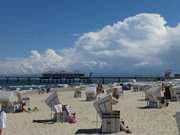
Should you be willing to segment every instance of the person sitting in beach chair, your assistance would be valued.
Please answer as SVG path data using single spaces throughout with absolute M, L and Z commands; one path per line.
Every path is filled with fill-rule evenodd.
M 46 93 L 49 93 L 50 92 L 50 88 L 49 87 L 46 89 Z
M 70 124 L 76 123 L 77 122 L 76 117 L 76 113 L 72 113 L 71 115 L 68 115 L 67 120 Z
M 25 109 L 26 103 L 23 101 L 21 101 L 19 105 L 18 103 L 16 106 L 16 108 L 15 112 L 27 112 L 29 111 Z
M 120 131 L 125 131 L 127 133 L 132 133 L 129 128 L 130 127 L 126 126 L 124 121 L 122 119 L 120 122 Z
M 98 84 L 96 88 L 96 95 L 101 94 L 99 93 L 104 93 L 103 85 L 99 83 Z

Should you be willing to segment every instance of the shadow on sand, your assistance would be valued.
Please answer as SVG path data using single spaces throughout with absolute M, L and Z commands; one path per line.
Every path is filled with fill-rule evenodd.
M 96 129 L 81 129 L 77 130 L 75 134 L 77 135 L 80 134 L 100 134 L 100 129 L 94 128 Z
M 146 106 L 142 106 L 144 107 L 137 107 L 137 109 L 157 109 L 159 108 L 154 108 Z
M 90 100 L 82 99 L 78 101 L 83 102 L 92 102 L 96 100 Z
M 49 119 L 45 120 L 33 120 L 33 123 L 37 123 L 50 124 L 54 124 L 56 121 L 52 119 Z
M 147 101 L 144 99 L 137 99 L 137 101 Z

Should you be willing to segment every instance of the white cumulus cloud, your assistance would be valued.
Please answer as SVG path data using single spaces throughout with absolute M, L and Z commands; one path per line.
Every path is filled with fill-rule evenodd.
M 120 74 L 133 73 L 137 74 L 140 73 L 157 73 L 169 68 L 180 72 L 180 63 L 178 59 L 180 52 L 180 23 L 173 27 L 167 25 L 166 21 L 163 17 L 158 14 L 153 14 L 141 13 L 110 25 L 105 26 L 101 29 L 97 31 L 81 34 L 77 40 L 72 48 L 66 48 L 56 52 L 52 49 L 48 49 L 45 53 L 41 54 L 37 51 L 33 50 L 30 57 L 26 58 L 11 60 L 0 60 L 0 73 L 40 73 L 51 70 L 70 70 L 68 71 L 77 70 L 89 72 L 92 71 L 98 73 L 103 73 L 107 74 L 114 73 Z

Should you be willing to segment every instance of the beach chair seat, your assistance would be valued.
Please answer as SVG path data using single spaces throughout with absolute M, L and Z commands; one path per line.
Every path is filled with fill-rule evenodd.
M 102 113 L 101 117 L 102 119 L 102 123 L 101 132 L 104 133 L 113 133 L 120 132 L 120 111 L 114 111 L 110 112 Z
M 86 94 L 86 101 L 92 101 L 96 99 L 96 95 L 95 97 L 94 93 L 90 93 Z
M 147 101 L 147 106 L 150 108 L 161 108 L 162 107 L 160 103 L 160 101 Z

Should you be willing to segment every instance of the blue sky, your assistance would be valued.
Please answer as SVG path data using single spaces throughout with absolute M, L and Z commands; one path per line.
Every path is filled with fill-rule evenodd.
M 139 13 L 157 13 L 164 17 L 168 22 L 169 25 L 174 25 L 180 22 L 180 16 L 177 14 L 180 13 L 179 4 L 180 6 L 180 0 L 174 0 L 171 1 L 167 0 L 28 0 L 2 0 L 0 3 L 0 58 L 11 57 L 21 57 L 28 56 L 33 49 L 37 50 L 41 52 L 45 51 L 48 47 L 56 50 L 73 46 L 78 37 L 74 35 L 76 35 L 91 31 L 95 31 L 105 26 L 105 25 L 112 24 L 118 20 L 122 20 L 127 17 L 135 15 Z
M 92 0 L 15 0 L 2 0 L 0 3 L 0 73 L 37 73 L 52 70 L 81 70 L 87 72 L 93 71 L 99 73 L 115 73 L 132 74 L 130 73 L 153 74 L 160 73 L 164 70 L 168 69 L 172 69 L 177 72 L 180 72 L 180 63 L 177 58 L 179 57 L 180 51 L 180 23 L 179 9 L 180 1 L 178 0 Z

